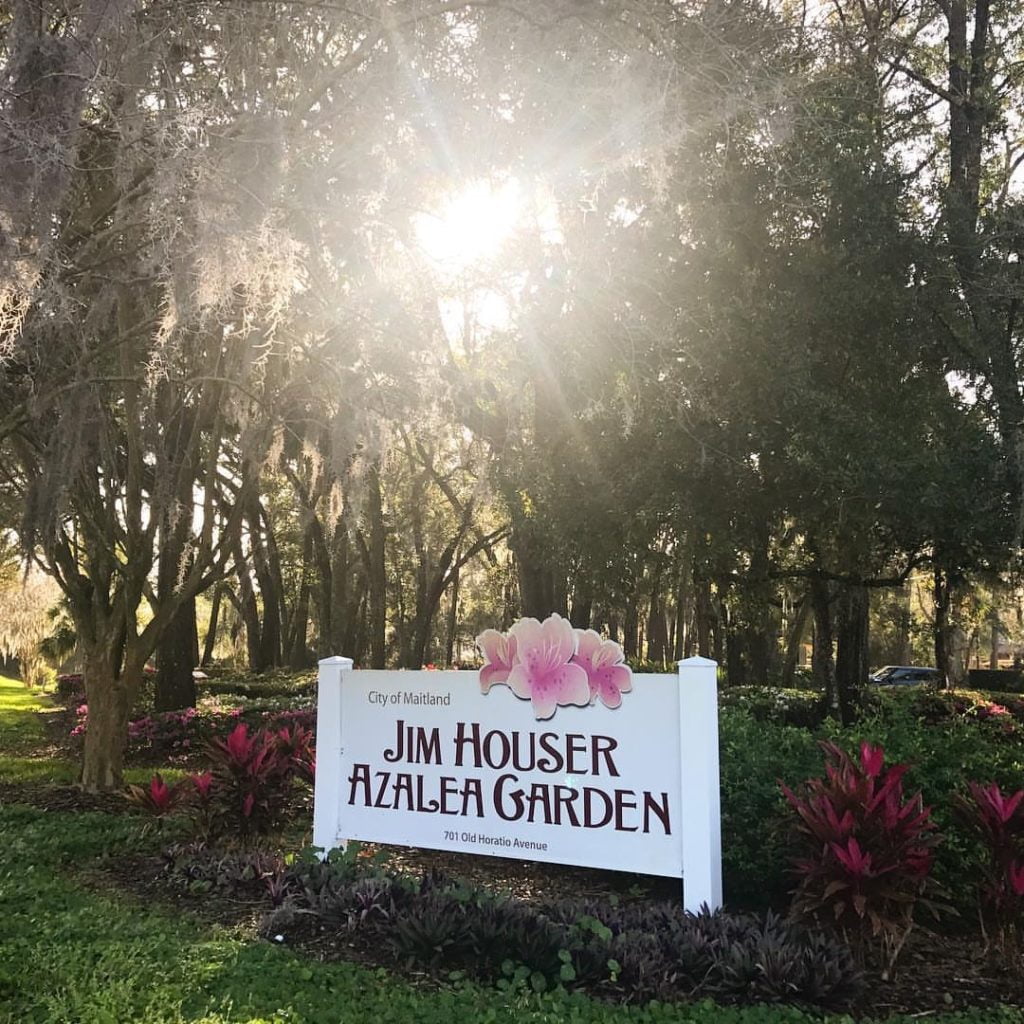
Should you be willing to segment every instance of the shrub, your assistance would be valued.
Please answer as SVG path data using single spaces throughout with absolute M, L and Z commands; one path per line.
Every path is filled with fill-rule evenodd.
M 212 667 L 204 670 L 208 678 L 199 681 L 198 686 L 202 693 L 211 695 L 238 696 L 247 698 L 296 697 L 315 697 L 317 681 L 315 672 L 294 673 L 281 670 L 264 673 L 258 676 L 247 673 Z
M 1024 693 L 1024 672 L 1016 669 L 1007 670 L 971 669 L 968 672 L 968 683 L 970 687 L 1004 693 Z
M 757 721 L 797 726 L 810 729 L 819 727 L 826 716 L 826 710 L 821 695 L 814 691 L 758 686 L 729 687 L 719 692 L 719 707 L 733 707 L 743 709 Z
M 920 794 L 905 800 L 902 785 L 906 765 L 885 766 L 883 749 L 862 743 L 858 760 L 833 743 L 821 744 L 826 756 L 826 778 L 810 779 L 798 794 L 780 782 L 786 799 L 798 816 L 796 831 L 803 840 L 803 854 L 796 864 L 799 880 L 792 907 L 794 914 L 833 924 L 865 949 L 869 938 L 880 940 L 890 970 L 914 922 L 914 911 L 919 903 L 937 910 L 939 905 L 926 897 L 937 834 Z
M 988 921 L 1002 951 L 1015 955 L 1020 951 L 1021 927 L 1024 920 L 1024 789 L 1018 790 L 1011 796 L 1004 796 L 999 786 L 994 783 L 983 785 L 973 782 L 969 784 L 969 795 L 958 794 L 953 798 L 957 813 L 980 843 L 985 853 L 985 864 L 978 886 L 978 897 L 984 921 Z
M 295 739 L 287 742 L 296 744 L 295 754 L 305 754 L 295 768 L 301 777 L 310 778 L 313 766 L 312 743 L 316 711 L 311 708 L 284 708 L 255 705 L 233 708 L 217 703 L 204 702 L 201 708 L 148 714 L 131 720 L 128 726 L 128 754 L 134 755 L 160 756 L 186 754 L 200 750 L 214 737 L 228 732 L 241 722 L 254 729 L 298 731 Z M 83 740 L 88 724 L 88 708 L 84 701 L 84 693 L 72 694 L 70 706 L 76 710 L 77 721 L 69 735 L 77 741 Z M 304 743 L 298 743 L 299 737 L 304 737 Z M 82 677 L 61 677 L 80 680 Z
M 260 850 L 242 850 L 225 852 L 212 849 L 202 842 L 172 845 L 164 851 L 165 869 L 169 876 L 180 883 L 188 891 L 197 894 L 219 891 L 229 894 L 267 895 L 276 906 L 285 896 L 283 859 L 277 854 Z
M 780 778 L 794 786 L 815 772 L 820 764 L 820 752 L 813 734 L 804 728 L 759 722 L 741 708 L 723 708 L 720 714 L 722 844 L 724 885 L 730 900 L 754 907 L 785 907 L 792 882 L 786 870 L 794 851 L 789 825 L 789 812 L 776 781 Z
M 1024 753 L 1021 729 L 1009 734 L 1000 716 L 984 718 L 963 712 L 933 723 L 922 721 L 919 705 L 924 693 L 880 693 L 879 709 L 850 729 L 829 724 L 827 737 L 849 749 L 866 737 L 884 749 L 892 760 L 913 765 L 912 774 L 915 787 L 920 789 L 925 803 L 932 807 L 932 818 L 944 840 L 934 851 L 935 861 L 932 875 L 962 914 L 974 913 L 973 892 L 977 872 L 983 868 L 975 839 L 954 814 L 951 797 L 969 779 L 992 780 L 1012 790 L 1020 786 L 1020 766 Z M 969 700 L 972 707 L 976 699 L 953 693 L 954 701 Z
M 246 723 L 239 723 L 225 739 L 212 738 L 206 747 L 213 764 L 211 793 L 218 825 L 240 835 L 264 834 L 281 825 L 287 809 L 295 768 L 288 747 L 279 742 L 281 737 L 264 729 L 250 734 Z
M 465 907 L 451 892 L 440 890 L 430 892 L 410 902 L 400 913 L 396 913 L 387 934 L 389 943 L 398 955 L 412 963 L 428 966 L 437 965 L 442 959 L 460 961 L 470 952 L 472 937 L 466 920 Z
M 164 781 L 160 773 L 156 773 L 146 787 L 129 784 L 127 794 L 129 801 L 153 817 L 159 819 L 166 817 L 180 804 L 185 795 L 185 790 L 181 782 L 169 786 Z

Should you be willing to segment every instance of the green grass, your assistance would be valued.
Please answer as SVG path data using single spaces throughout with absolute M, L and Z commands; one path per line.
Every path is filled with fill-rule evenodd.
M 0 748 L 6 753 L 30 752 L 45 743 L 45 730 L 39 715 L 57 710 L 48 700 L 24 685 L 21 681 L 0 674 Z
M 721 1008 L 709 1003 L 622 1008 L 566 994 L 493 989 L 462 983 L 438 990 L 418 989 L 383 972 L 348 964 L 324 964 L 297 957 L 285 946 L 254 940 L 235 931 L 212 928 L 173 910 L 83 884 L 81 871 L 159 842 L 143 835 L 139 818 L 97 814 L 54 813 L 26 807 L 0 806 L 0 1024 L 388 1024 L 557 1024 L 806 1024 L 828 1018 L 784 1007 Z M 0 775 L 14 767 L 28 778 L 46 734 L 37 713 L 46 713 L 46 701 L 28 692 L 16 681 L 0 680 Z M 1024 1024 L 1019 1009 L 948 1014 L 944 1024 Z M 832 1017 L 833 1024 L 845 1024 L 850 1018 Z
M 20 680 L 0 675 L 0 780 L 5 782 L 38 783 L 57 785 L 72 785 L 78 778 L 78 765 L 67 759 L 55 756 L 50 746 L 45 718 L 60 712 L 47 695 L 27 688 Z M 133 767 L 125 770 L 126 781 L 140 784 L 148 781 L 153 773 L 153 769 Z M 171 781 L 187 773 L 176 769 L 165 769 L 162 774 Z
M 20 680 L 0 675 L 0 780 L 18 782 L 43 782 L 68 784 L 74 781 L 75 769 L 71 764 L 55 758 L 46 751 L 48 741 L 44 717 L 59 711 L 47 697 L 26 687 Z

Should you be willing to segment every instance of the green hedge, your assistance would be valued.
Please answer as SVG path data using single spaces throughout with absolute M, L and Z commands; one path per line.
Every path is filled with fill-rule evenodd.
M 883 747 L 888 761 L 908 763 L 907 792 L 921 791 L 944 837 L 937 856 L 936 873 L 962 911 L 971 914 L 979 852 L 952 815 L 950 796 L 971 781 L 996 782 L 1014 792 L 1024 784 L 1024 728 L 1000 718 L 983 719 L 955 715 L 934 724 L 924 720 L 913 692 L 880 693 L 873 710 L 855 727 L 843 728 L 829 718 L 816 730 L 783 724 L 759 717 L 760 698 L 752 710 L 741 705 L 723 707 L 720 712 L 724 880 L 727 903 L 784 906 L 795 881 L 789 871 L 788 829 L 791 817 L 776 783 L 781 779 L 791 786 L 824 772 L 818 740 L 830 738 L 854 750 L 863 739 Z
M 970 669 L 968 673 L 968 688 L 998 693 L 1024 693 L 1024 671 L 1011 670 Z

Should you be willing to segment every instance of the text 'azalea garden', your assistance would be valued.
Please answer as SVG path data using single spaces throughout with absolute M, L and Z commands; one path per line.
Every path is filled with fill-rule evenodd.
M 505 634 L 493 629 L 486 630 L 476 640 L 485 662 L 480 672 L 481 691 L 486 694 L 494 684 L 507 684 L 519 698 L 531 700 L 536 719 L 551 718 L 559 705 L 585 706 L 599 699 L 607 707 L 613 709 L 620 706 L 622 693 L 632 690 L 632 672 L 625 662 L 621 647 L 614 641 L 602 639 L 595 631 L 575 629 L 569 621 L 554 613 L 542 623 L 534 618 L 521 618 Z

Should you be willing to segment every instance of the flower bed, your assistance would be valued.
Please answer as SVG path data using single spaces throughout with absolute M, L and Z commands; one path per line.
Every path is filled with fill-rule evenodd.
M 241 721 L 254 729 L 278 729 L 295 724 L 311 730 L 315 727 L 316 709 L 310 706 L 284 707 L 268 700 L 248 701 L 237 698 L 230 702 L 220 697 L 201 698 L 197 708 L 149 714 L 130 720 L 128 727 L 128 755 L 138 758 L 155 759 L 171 755 L 184 755 L 200 748 L 216 736 L 226 734 Z M 77 743 L 83 743 L 88 724 L 88 705 L 82 701 L 75 709 L 76 720 L 68 735 Z

